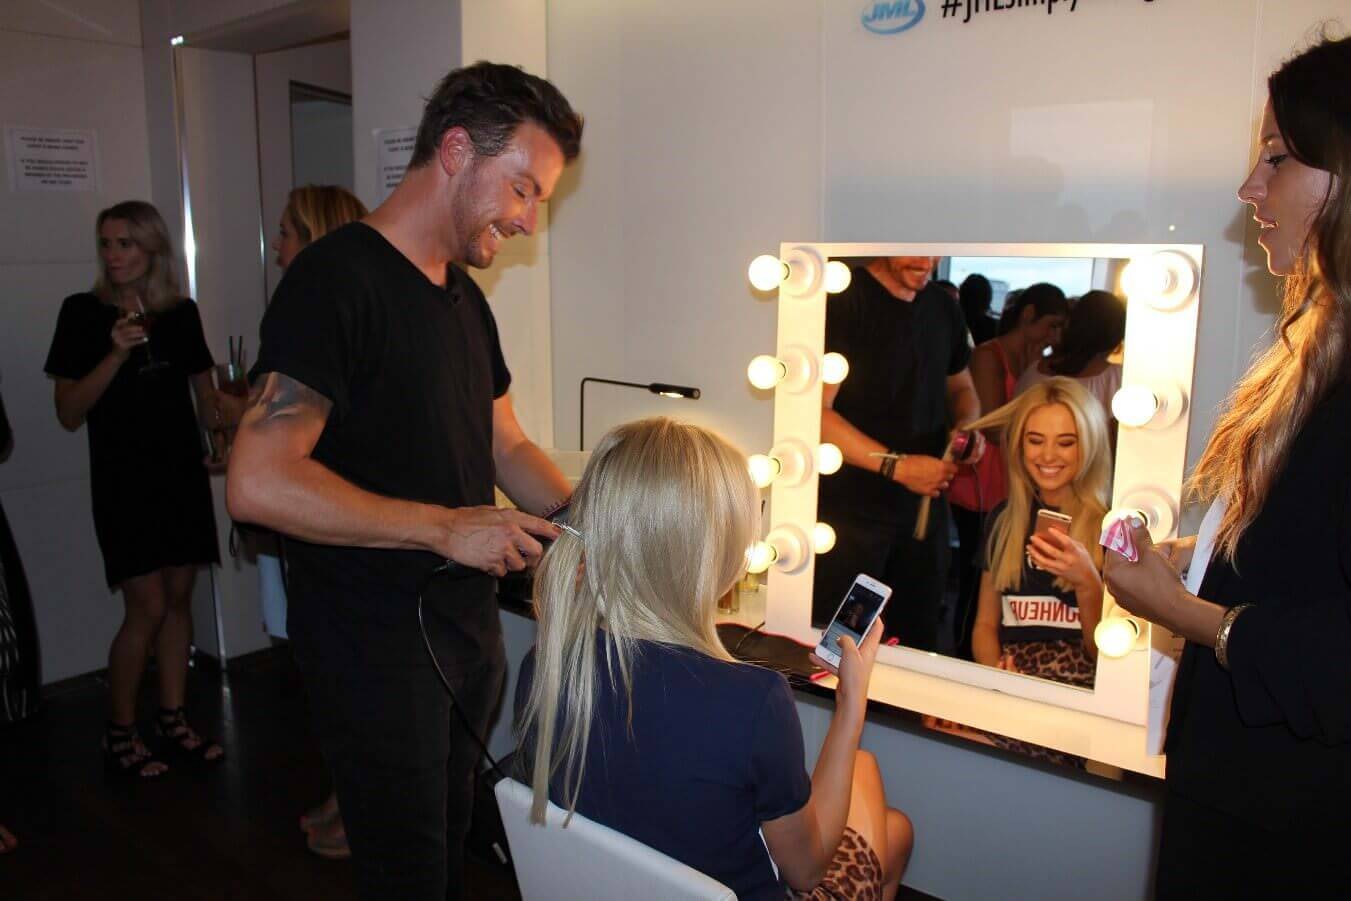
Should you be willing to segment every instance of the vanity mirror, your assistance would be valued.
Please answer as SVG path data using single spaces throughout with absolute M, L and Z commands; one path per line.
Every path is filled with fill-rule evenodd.
M 902 706 L 1013 736 L 994 692 L 1140 726 L 1147 720 L 1150 626 L 1125 616 L 1100 589 L 1074 590 L 1075 569 L 1056 582 L 1044 571 L 979 601 L 978 572 L 962 565 L 986 557 L 987 536 L 1009 497 L 1012 553 L 1022 567 L 1027 536 L 1038 529 L 1040 507 L 1079 518 L 1068 529 L 1075 542 L 1049 539 L 1068 551 L 1076 543 L 1091 559 L 1105 510 L 1133 509 L 1143 513 L 1156 540 L 1175 534 L 1184 465 L 1203 248 L 1192 245 L 1010 244 L 784 244 L 778 257 L 759 258 L 750 273 L 759 287 L 779 290 L 778 350 L 756 359 L 749 374 L 754 384 L 774 390 L 774 444 L 752 459 L 752 470 L 772 496 L 766 537 L 753 556 L 769 570 L 767 628 L 813 645 L 851 578 L 862 570 L 894 587 L 886 628 L 900 645 L 882 648 L 878 661 L 899 671 L 940 678 L 974 692 L 957 701 L 908 699 Z M 980 283 L 990 285 L 991 318 L 976 328 L 998 329 L 995 317 L 1005 316 L 1004 336 L 977 353 L 976 374 L 988 408 L 1007 391 L 1026 414 L 1016 419 L 1008 447 L 997 447 L 998 429 L 986 430 L 995 448 L 981 465 L 960 467 L 956 481 L 926 505 L 915 492 L 951 479 L 939 459 L 949 456 L 953 414 L 972 414 L 971 350 L 959 300 L 938 281 Z M 954 494 L 960 503 L 957 528 L 949 511 Z M 1078 655 L 1051 654 L 1051 647 L 1079 649 Z M 1014 653 L 1033 640 L 1036 652 Z

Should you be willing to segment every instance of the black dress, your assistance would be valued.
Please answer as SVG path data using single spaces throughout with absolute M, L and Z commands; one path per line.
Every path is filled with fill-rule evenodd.
M 21 560 L 2 507 L 0 507 L 0 726 L 16 723 L 35 712 L 40 699 L 40 670 L 36 624 L 29 590 Z M 11 443 L 12 435 L 2 401 L 0 401 L 0 459 L 4 458 Z
M 1259 513 L 1239 541 L 1235 565 L 1216 557 L 1209 563 L 1198 596 L 1223 606 L 1253 603 L 1235 622 L 1229 641 L 1229 672 L 1220 668 L 1211 649 L 1187 644 L 1174 688 L 1167 739 L 1167 788 L 1157 882 L 1158 897 L 1313 897 L 1325 895 L 1343 860 L 1346 837 L 1351 834 L 1351 380 L 1344 379 L 1311 414 L 1297 438 Z
M 151 372 L 141 371 L 148 358 L 144 349 L 135 350 L 87 415 L 93 516 L 110 588 L 125 580 L 169 565 L 217 563 L 219 556 L 210 485 L 204 463 L 205 450 L 190 396 L 189 377 L 213 367 L 195 302 L 186 299 L 159 315 L 151 330 L 150 353 L 168 366 Z M 80 380 L 111 351 L 111 330 L 120 312 L 89 293 L 70 296 L 63 304 L 44 370 L 54 377 Z

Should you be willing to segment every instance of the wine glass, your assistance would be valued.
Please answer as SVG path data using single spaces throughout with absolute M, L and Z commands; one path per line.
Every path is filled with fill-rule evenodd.
M 141 326 L 146 331 L 146 340 L 143 346 L 146 354 L 146 362 L 138 369 L 138 373 L 144 375 L 156 372 L 169 367 L 168 361 L 157 359 L 151 348 L 151 330 L 158 316 L 146 309 L 139 295 L 135 297 L 137 309 L 128 313 L 128 318 L 133 324 Z

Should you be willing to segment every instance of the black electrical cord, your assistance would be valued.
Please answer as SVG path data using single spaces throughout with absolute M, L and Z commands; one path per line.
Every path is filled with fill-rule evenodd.
M 482 573 L 452 560 L 448 560 L 430 571 L 420 582 L 417 593 L 417 615 L 419 627 L 425 648 L 439 678 L 450 698 L 451 705 L 462 725 L 475 740 L 489 763 L 491 768 L 501 779 L 506 779 L 507 775 L 489 750 L 485 741 L 470 722 L 461 705 L 432 648 L 425 626 L 423 615 L 423 597 L 426 589 L 437 576 L 445 575 L 451 578 L 463 578 Z
M 745 641 L 753 635 L 758 634 L 762 628 L 766 625 L 766 621 L 762 620 L 758 625 L 744 633 L 731 650 L 730 652 L 733 657 L 737 655 Z

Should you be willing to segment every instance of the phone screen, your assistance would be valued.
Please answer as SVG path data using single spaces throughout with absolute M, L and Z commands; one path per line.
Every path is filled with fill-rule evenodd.
M 851 587 L 845 600 L 821 641 L 821 645 L 832 654 L 837 656 L 841 654 L 839 639 L 842 635 L 849 635 L 857 644 L 861 643 L 863 636 L 871 626 L 885 600 L 884 596 L 869 589 L 856 581 Z

